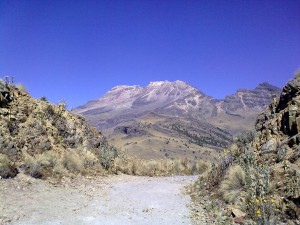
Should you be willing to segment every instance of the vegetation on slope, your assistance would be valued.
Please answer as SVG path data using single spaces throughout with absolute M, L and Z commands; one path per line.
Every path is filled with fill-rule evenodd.
M 48 103 L 45 98 L 39 99 L 31 98 L 27 92 L 20 86 L 15 85 L 9 82 L 7 77 L 6 82 L 0 82 L 0 176 L 4 178 L 15 176 L 19 172 L 24 172 L 34 177 L 61 176 L 70 173 L 103 173 L 111 169 L 114 160 L 119 154 L 116 148 L 110 145 L 102 135 L 95 129 L 89 126 L 83 118 L 70 113 L 65 109 L 65 105 L 62 103 L 55 105 Z
M 193 187 L 192 195 L 200 205 L 203 204 L 202 200 L 205 199 L 206 208 L 215 224 L 230 224 L 234 223 L 245 224 L 300 224 L 300 153 L 299 149 L 300 137 L 300 73 L 298 73 L 293 80 L 288 83 L 284 88 L 279 100 L 274 98 L 273 102 L 267 110 L 258 116 L 255 132 L 249 132 L 239 136 L 234 144 L 228 149 L 224 150 L 218 162 L 212 166 L 211 170 L 201 177 Z M 207 199 L 206 195 L 211 197 Z

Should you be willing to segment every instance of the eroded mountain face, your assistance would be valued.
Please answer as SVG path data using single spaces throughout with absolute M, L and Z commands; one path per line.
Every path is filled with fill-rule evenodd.
M 118 86 L 112 89 L 102 97 L 86 104 L 75 109 L 74 112 L 83 115 L 87 120 L 91 124 L 108 136 L 120 147 L 129 151 L 136 152 L 150 151 L 144 149 L 142 145 L 144 145 L 142 133 L 147 133 L 148 139 L 161 137 L 172 140 L 180 137 L 180 141 L 188 143 L 193 143 L 200 146 L 199 152 L 202 146 L 211 149 L 218 149 L 226 147 L 232 141 L 232 135 L 241 131 L 253 129 L 255 120 L 258 113 L 265 109 L 272 99 L 272 94 L 279 95 L 280 89 L 267 83 L 261 84 L 253 90 L 240 89 L 235 94 L 228 96 L 223 100 L 214 99 L 200 91 L 196 88 L 182 81 L 168 82 L 170 81 L 162 81 L 158 82 L 152 82 L 147 86 L 143 88 L 139 86 Z M 125 129 L 132 130 L 137 130 L 137 126 L 139 131 L 136 136 L 118 132 Z M 168 152 L 168 146 L 161 144 L 155 148 L 164 149 Z M 173 148 L 179 149 L 180 144 L 176 145 L 175 142 Z M 190 151 L 188 148 L 178 152 Z M 197 132 L 199 137 L 193 137 Z M 127 143 L 138 143 L 134 145 L 130 145 Z M 205 141 L 208 139 L 212 141 Z

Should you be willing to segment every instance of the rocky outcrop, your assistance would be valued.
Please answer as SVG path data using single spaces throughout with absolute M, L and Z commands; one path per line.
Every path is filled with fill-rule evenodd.
M 257 142 L 257 146 L 260 151 L 258 152 L 263 155 L 264 152 L 269 152 L 276 153 L 277 150 L 283 146 L 285 146 L 290 149 L 295 148 L 298 146 L 300 139 L 299 135 L 300 127 L 300 74 L 298 74 L 292 81 L 288 82 L 281 93 L 279 101 L 275 98 L 267 110 L 259 115 L 256 124 L 256 128 L 258 135 Z M 285 160 L 289 158 L 284 157 Z
M 149 135 L 147 134 L 149 133 L 144 130 L 138 127 L 130 126 L 119 126 L 114 129 L 114 133 L 117 134 L 119 133 L 127 135 L 129 137 L 138 136 L 142 136 Z
M 266 111 L 259 115 L 256 124 L 257 135 L 253 145 L 256 150 L 258 162 L 263 165 L 271 167 L 271 180 L 275 187 L 277 194 L 284 200 L 285 206 L 285 213 L 288 219 L 300 221 L 300 150 L 299 146 L 300 142 L 300 73 L 298 73 L 293 80 L 288 82 L 284 88 L 280 96 L 279 101 L 274 98 L 272 103 Z

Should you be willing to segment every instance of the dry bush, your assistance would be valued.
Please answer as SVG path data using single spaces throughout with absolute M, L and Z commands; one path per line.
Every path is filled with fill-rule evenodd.
M 160 165 L 160 161 L 148 160 L 150 161 L 144 161 L 143 167 L 141 168 L 142 174 L 142 175 L 147 176 L 154 176 L 163 175 L 162 173 L 162 169 Z
M 29 155 L 27 152 L 23 152 L 23 164 L 20 166 L 25 169 L 25 173 L 26 173 L 33 177 L 38 178 L 45 177 L 53 175 L 53 169 L 58 166 L 62 165 L 62 161 L 58 155 L 58 154 L 53 151 L 48 151 L 41 154 L 37 154 L 33 156 Z
M 35 178 L 41 178 L 42 176 L 42 168 L 40 163 L 38 159 L 38 157 L 34 157 L 30 155 L 26 152 L 23 152 L 23 165 L 22 165 L 25 169 L 25 173 L 26 173 Z
M 28 94 L 28 92 L 26 88 L 23 84 L 16 84 L 15 87 L 22 92 L 24 92 Z
M 59 161 L 59 160 L 56 153 L 52 151 L 47 151 L 42 154 L 36 155 L 37 159 L 43 168 L 44 167 L 48 167 L 53 168 Z
M 69 174 L 67 169 L 64 166 L 62 162 L 63 161 L 57 161 L 59 162 L 55 164 L 52 170 L 52 176 L 58 176 L 58 177 L 63 175 L 64 176 L 68 175 Z
M 34 156 L 29 155 L 27 152 L 23 152 L 23 162 L 21 166 L 21 167 L 25 169 L 25 173 L 35 178 L 40 178 L 44 177 L 62 175 L 64 176 L 68 174 L 67 166 L 72 169 L 76 168 L 76 162 L 75 157 L 70 156 L 70 154 L 67 154 L 67 158 L 63 158 L 59 156 L 59 154 L 53 151 L 48 151 L 41 154 L 38 154 Z
M 84 168 L 84 162 L 83 160 L 77 152 L 73 150 L 68 150 L 70 151 L 66 151 L 65 154 L 63 161 L 63 164 L 65 168 L 71 172 L 82 172 Z
M 224 180 L 222 181 L 220 186 L 220 190 L 223 195 L 224 200 L 228 202 L 229 203 L 235 203 L 240 199 L 245 197 L 245 187 L 246 183 L 245 178 L 245 173 L 242 168 L 238 165 L 231 167 L 226 175 Z
M 202 173 L 209 167 L 209 163 L 203 161 L 195 162 L 190 162 L 186 159 L 182 159 L 170 160 L 172 159 L 164 160 L 144 160 L 136 158 L 131 158 L 126 157 L 122 158 L 116 158 L 114 162 L 113 172 L 117 173 L 119 171 L 123 173 L 131 175 L 146 176 L 159 176 L 182 175 L 193 175 Z
M 0 176 L 1 178 L 5 178 L 14 177 L 16 175 L 16 171 L 14 170 L 16 170 L 12 165 L 12 163 L 8 157 L 8 156 L 5 155 L 0 153 Z
M 99 160 L 92 152 L 84 150 L 80 152 L 79 153 L 80 157 L 81 157 L 85 168 L 89 167 L 93 167 L 99 163 Z

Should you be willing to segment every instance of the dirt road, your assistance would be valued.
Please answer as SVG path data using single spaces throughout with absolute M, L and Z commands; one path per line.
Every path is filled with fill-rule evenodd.
M 48 181 L 36 180 L 19 174 L 17 178 L 9 180 L 0 180 L 0 224 L 25 225 L 59 225 L 57 224 L 72 225 L 106 225 L 121 224 L 126 225 L 133 224 L 144 225 L 155 224 L 159 225 L 168 224 L 192 224 L 189 218 L 189 211 L 186 206 L 190 201 L 189 196 L 182 194 L 183 187 L 196 179 L 196 176 L 174 177 L 138 177 L 123 175 L 89 179 L 85 178 L 65 179 L 59 184 L 52 183 Z

